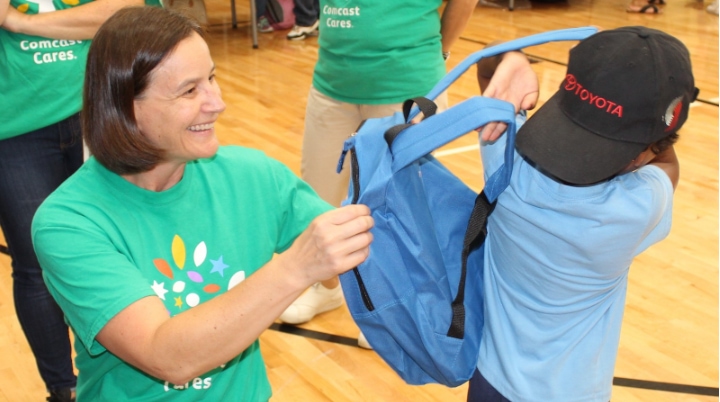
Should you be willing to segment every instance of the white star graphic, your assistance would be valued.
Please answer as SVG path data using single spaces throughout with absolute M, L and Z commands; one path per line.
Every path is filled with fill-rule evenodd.
M 157 295 L 157 296 L 163 300 L 165 300 L 165 294 L 169 291 L 164 288 L 164 282 L 162 283 L 158 283 L 157 281 L 153 281 L 153 285 L 151 286 L 153 290 Z

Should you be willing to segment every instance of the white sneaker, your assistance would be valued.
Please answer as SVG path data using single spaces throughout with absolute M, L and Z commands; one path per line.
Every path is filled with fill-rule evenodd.
M 342 305 L 344 299 L 342 289 L 340 285 L 332 289 L 327 289 L 320 283 L 315 283 L 288 307 L 279 318 L 280 321 L 290 324 L 301 324 L 310 321 L 315 315 L 335 309 Z
M 303 26 L 295 25 L 292 29 L 287 35 L 287 40 L 303 40 L 309 36 L 317 36 L 319 32 L 318 28 L 319 26 L 319 20 L 316 20 L 314 24 L 310 26 Z
M 362 332 L 360 332 L 358 336 L 358 346 L 365 349 L 368 349 L 372 350 L 373 349 Z
M 717 0 L 715 1 L 709 5 L 707 6 L 706 11 L 713 14 L 718 15 L 719 10 L 718 9 L 719 7 L 718 2 Z

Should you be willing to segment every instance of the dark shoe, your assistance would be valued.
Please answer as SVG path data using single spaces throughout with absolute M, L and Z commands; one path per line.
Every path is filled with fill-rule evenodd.
M 55 390 L 50 391 L 50 395 L 47 397 L 46 401 L 51 402 L 75 402 L 75 390 L 68 388 L 63 389 Z
M 652 14 L 659 14 L 662 12 L 661 11 L 658 7 L 653 4 L 648 4 L 641 7 L 635 5 L 631 5 L 625 10 L 629 13 Z

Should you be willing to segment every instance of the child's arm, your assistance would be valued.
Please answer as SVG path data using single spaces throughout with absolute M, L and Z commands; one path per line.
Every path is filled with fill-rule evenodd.
M 0 25 L 1 27 L 7 15 L 9 7 L 10 7 L 10 0 L 0 0 Z
M 656 155 L 649 163 L 662 169 L 669 177 L 673 185 L 674 190 L 676 188 L 679 181 L 679 161 L 672 145 L 662 152 Z
M 91 39 L 102 24 L 119 9 L 130 6 L 143 6 L 144 2 L 140 0 L 97 0 L 70 8 L 51 12 L 35 14 L 25 14 L 12 9 L 7 17 L 3 22 L 3 28 L 13 32 L 58 39 L 69 39 L 80 40 Z M 0 0 L 1 3 L 9 0 Z

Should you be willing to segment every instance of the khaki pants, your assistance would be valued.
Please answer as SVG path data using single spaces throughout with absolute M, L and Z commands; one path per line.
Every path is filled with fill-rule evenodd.
M 344 141 L 354 133 L 362 121 L 371 118 L 385 117 L 402 110 L 402 103 L 379 105 L 360 105 L 347 103 L 335 100 L 319 92 L 315 88 L 311 88 L 308 97 L 305 120 L 305 128 L 302 147 L 301 174 L 303 179 L 310 184 L 323 199 L 335 206 L 339 206 L 342 200 L 347 197 L 350 169 L 349 157 L 344 163 L 340 174 L 336 173 L 337 164 L 342 151 Z M 436 100 L 439 110 L 447 109 L 447 96 L 444 92 Z

